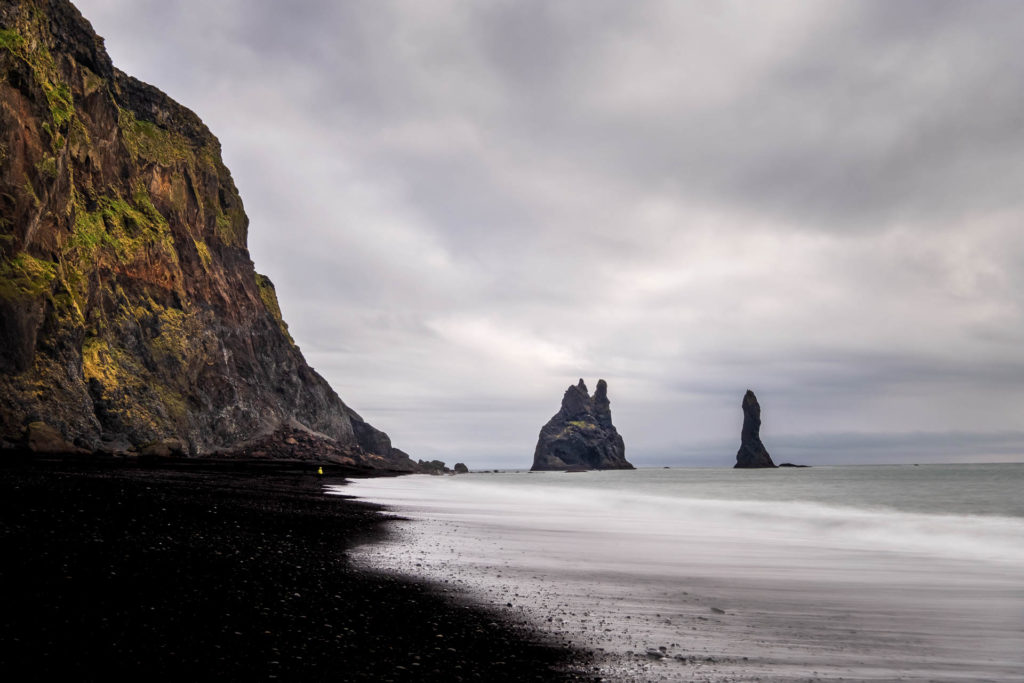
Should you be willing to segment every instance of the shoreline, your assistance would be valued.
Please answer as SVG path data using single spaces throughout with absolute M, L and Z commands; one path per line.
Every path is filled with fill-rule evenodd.
M 373 680 L 580 680 L 589 664 L 585 656 L 515 622 L 498 610 L 469 606 L 445 595 L 443 584 L 352 566 L 349 550 L 390 538 L 389 520 L 380 507 L 325 493 L 323 486 L 343 484 L 346 476 L 374 476 L 332 465 L 322 477 L 305 462 L 172 461 L 121 462 L 111 459 L 6 458 L 0 464 L 0 578 L 4 609 L 0 614 L 0 660 L 8 669 L 30 671 L 36 679 L 60 675 L 88 681 L 122 675 L 161 679 L 255 678 Z
M 734 499 L 689 497 L 680 475 L 651 470 L 653 478 L 674 477 L 661 487 L 630 474 L 620 477 L 628 486 L 611 486 L 618 475 L 594 475 L 589 485 L 576 474 L 477 476 L 449 479 L 362 480 L 350 484 L 348 493 L 386 506 L 402 517 L 395 541 L 360 547 L 352 557 L 364 567 L 383 566 L 447 582 L 469 599 L 501 609 L 543 629 L 564 644 L 591 651 L 598 673 L 607 680 L 802 681 L 834 680 L 1017 681 L 1020 673 L 1019 624 L 1022 519 L 975 515 L 969 504 L 960 516 L 824 505 L 805 501 L 750 500 L 742 487 Z M 693 484 L 714 490 L 714 472 Z M 727 469 L 723 479 L 743 478 Z M 818 472 L 818 486 L 831 476 Z

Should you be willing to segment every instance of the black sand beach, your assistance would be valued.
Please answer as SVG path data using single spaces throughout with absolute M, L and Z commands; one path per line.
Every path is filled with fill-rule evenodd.
M 578 653 L 544 642 L 539 635 L 503 620 L 498 613 L 466 607 L 446 598 L 438 587 L 353 568 L 346 559 L 346 549 L 388 533 L 377 507 L 322 494 L 323 483 L 340 483 L 339 476 L 317 476 L 309 466 L 41 461 L 6 459 L 0 467 L 0 661 L 4 671 L 25 671 L 25 681 L 65 676 L 80 681 L 124 676 L 168 680 L 210 679 L 361 680 L 578 680 L 586 662 Z

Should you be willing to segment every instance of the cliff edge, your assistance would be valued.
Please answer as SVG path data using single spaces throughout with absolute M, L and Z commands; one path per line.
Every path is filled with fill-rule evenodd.
M 305 360 L 287 331 L 271 280 L 256 273 L 246 245 L 248 221 L 230 173 L 222 162 L 219 142 L 196 115 L 155 88 L 116 70 L 91 26 L 68 0 L 0 0 L 0 448 L 25 447 L 42 433 L 53 450 L 79 448 L 87 451 L 136 452 L 156 446 L 156 451 L 196 455 L 239 450 L 300 434 L 327 445 L 330 459 L 390 469 L 415 470 L 412 461 L 346 405 Z

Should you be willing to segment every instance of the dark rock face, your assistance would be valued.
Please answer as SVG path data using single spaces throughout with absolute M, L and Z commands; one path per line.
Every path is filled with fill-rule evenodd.
M 577 385 L 569 387 L 564 395 L 560 410 L 541 430 L 531 470 L 634 469 L 624 456 L 624 442 L 612 423 L 606 382 L 599 379 L 594 396 L 590 396 L 584 381 L 580 379 Z
M 115 69 L 91 26 L 67 0 L 0 0 L 0 444 L 41 443 L 26 427 L 42 422 L 75 448 L 120 452 L 162 443 L 156 449 L 195 455 L 229 451 L 291 427 L 334 445 L 357 462 L 404 470 L 416 467 L 384 434 L 364 422 L 307 363 L 287 332 L 271 281 L 255 272 L 246 245 L 248 221 L 230 173 L 221 160 L 219 142 L 196 115 L 157 90 Z
M 759 432 L 761 426 L 760 407 L 756 397 L 752 391 L 748 390 L 745 395 L 742 404 L 744 419 L 741 436 L 741 446 L 737 454 L 735 468 L 773 468 L 775 465 L 760 439 Z
M 453 468 L 453 473 L 458 474 L 462 474 L 469 473 L 469 469 L 465 464 L 460 462 L 455 464 Z
M 444 461 L 436 460 L 429 461 L 419 460 L 417 463 L 417 472 L 435 475 L 450 474 L 451 470 L 446 467 Z

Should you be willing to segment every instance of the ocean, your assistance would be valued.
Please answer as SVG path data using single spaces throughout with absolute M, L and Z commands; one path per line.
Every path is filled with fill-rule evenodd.
M 432 579 L 454 598 L 487 604 L 563 643 L 593 651 L 597 675 L 612 680 L 794 681 L 799 680 L 1024 681 L 1024 464 L 817 467 L 762 470 L 683 468 L 575 473 L 500 472 L 438 477 L 424 475 L 352 481 L 334 492 L 380 503 L 402 518 L 389 542 L 360 547 L 355 558 L 366 566 Z

